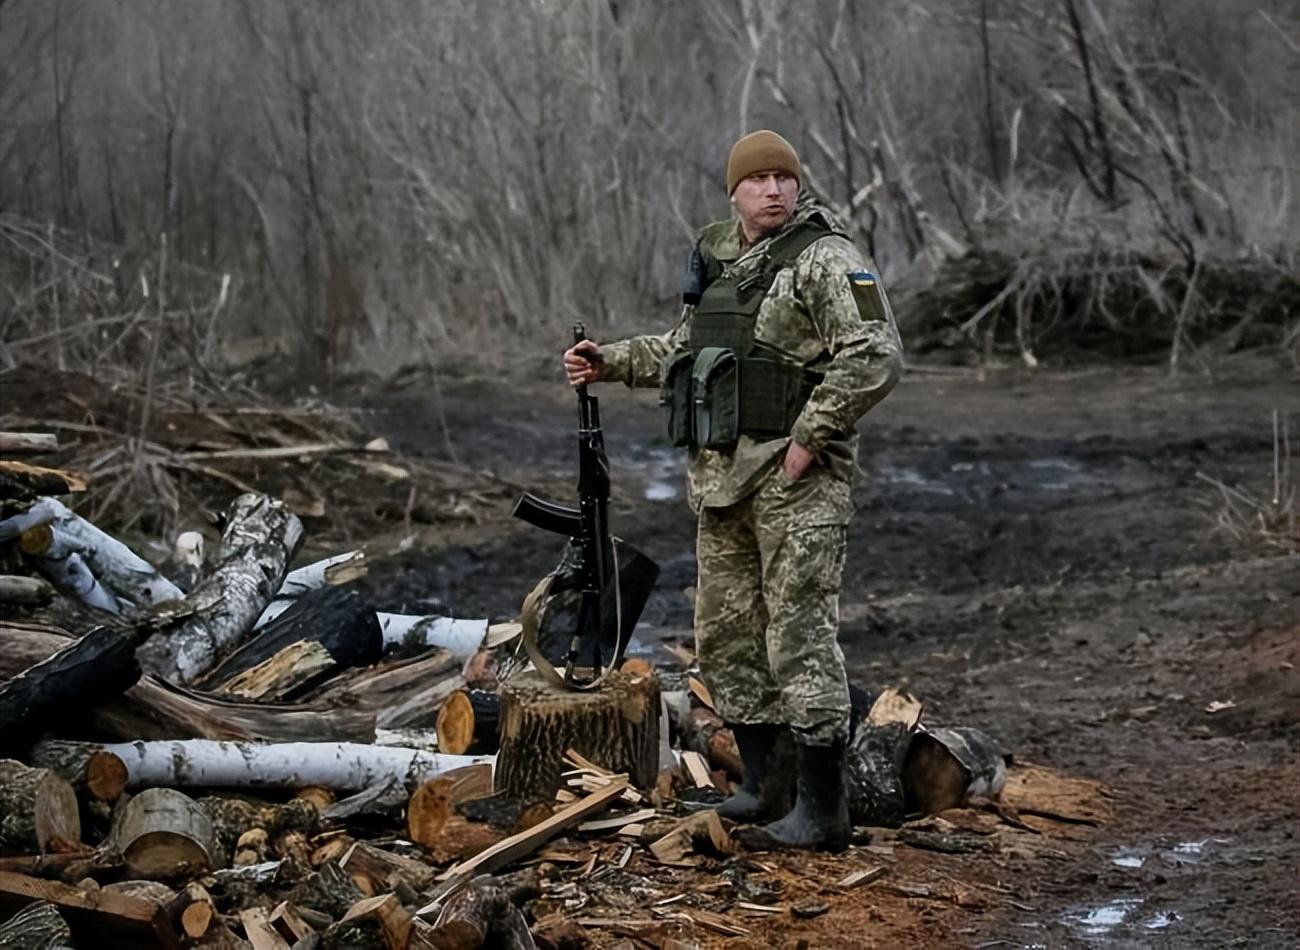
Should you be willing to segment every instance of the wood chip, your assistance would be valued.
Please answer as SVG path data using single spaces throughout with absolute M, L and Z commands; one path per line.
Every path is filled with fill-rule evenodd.
M 686 769 L 697 788 L 715 788 L 708 764 L 700 753 L 692 751 L 686 751 L 681 754 L 682 764 Z
M 852 872 L 836 882 L 836 886 L 849 889 L 871 883 L 888 874 L 888 868 L 880 866 Z
M 619 829 L 631 824 L 642 822 L 655 817 L 657 813 L 654 808 L 649 808 L 615 817 L 585 822 L 579 825 L 577 830 L 581 832 L 593 832 L 613 830 Z

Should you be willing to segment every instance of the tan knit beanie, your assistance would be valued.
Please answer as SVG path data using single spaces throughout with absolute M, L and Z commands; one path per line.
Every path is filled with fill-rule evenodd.
M 740 181 L 749 175 L 765 171 L 781 171 L 789 174 L 797 180 L 801 180 L 801 171 L 799 158 L 793 147 L 784 137 L 770 130 L 760 130 L 741 137 L 732 147 L 726 168 L 727 194 L 732 194 Z

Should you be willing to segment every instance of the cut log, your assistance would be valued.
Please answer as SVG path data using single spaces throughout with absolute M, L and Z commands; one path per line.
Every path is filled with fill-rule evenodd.
M 6 432 L 0 432 L 0 452 L 9 453 L 34 452 L 42 453 L 56 451 L 58 447 L 57 435 L 53 433 L 35 432 Z
M 139 742 L 104 746 L 127 763 L 130 786 L 205 787 L 270 787 L 295 788 L 312 784 L 333 789 L 362 789 L 394 779 L 410 787 L 451 769 L 491 761 L 491 757 L 454 756 L 397 748 L 348 743 L 292 743 L 270 744 L 185 740 L 173 742 Z
M 165 788 L 148 788 L 129 800 L 122 811 L 113 833 L 115 847 L 122 855 L 128 871 L 137 877 L 149 880 L 180 880 L 200 875 L 217 867 L 219 851 L 212 822 L 198 804 L 180 792 Z
M 995 741 L 981 731 L 968 727 L 921 729 L 913 734 L 901 772 L 908 813 L 934 814 L 962 805 L 972 798 L 995 798 L 1006 784 L 1007 773 L 1002 752 Z
M 394 890 L 401 885 L 405 885 L 417 891 L 425 888 L 434 878 L 437 870 L 419 861 L 359 841 L 353 843 L 339 860 L 339 865 L 353 880 L 363 892 L 373 895 Z
M 0 748 L 22 748 L 43 731 L 57 729 L 66 721 L 81 719 L 85 708 L 118 696 L 139 679 L 140 671 L 134 655 L 135 641 L 130 631 L 105 626 L 94 629 L 78 640 L 71 642 L 46 659 L 0 685 Z
M 70 783 L 47 769 L 30 767 L 13 760 L 0 760 L 0 846 L 19 852 L 74 850 L 81 840 L 80 814 L 75 793 Z
M 335 708 L 315 704 L 273 705 L 228 701 L 172 685 L 152 676 L 145 676 L 121 698 L 94 709 L 90 718 L 95 728 L 106 735 L 122 739 L 141 740 L 173 739 L 179 736 L 218 740 L 261 740 L 271 742 L 315 740 L 370 742 L 375 733 L 375 712 L 360 708 Z
M 0 872 L 0 917 L 36 902 L 45 901 L 57 908 L 70 927 L 75 947 L 94 947 L 98 950 L 137 950 L 141 947 L 157 947 L 166 950 L 179 950 L 181 942 L 166 915 L 165 909 L 154 902 L 105 890 L 85 891 L 59 882 L 43 880 L 7 872 Z
M 286 699 L 328 676 L 337 667 L 334 659 L 322 644 L 309 641 L 299 641 L 285 647 L 267 660 L 229 679 L 219 688 L 221 692 L 244 699 L 266 701 L 273 701 Z
M 352 551 L 309 564 L 289 572 L 274 598 L 258 618 L 253 629 L 259 631 L 291 606 L 309 591 L 318 589 L 328 585 L 337 586 L 365 576 L 368 568 L 363 551 Z
M 495 882 L 488 880 L 476 882 L 447 898 L 428 938 L 440 950 L 473 950 L 480 947 L 489 946 L 503 950 L 532 950 L 536 946 L 522 913 L 511 901 L 508 892 Z
M 437 715 L 435 726 L 439 750 L 451 754 L 462 754 L 472 745 L 474 736 L 474 711 L 466 690 L 457 690 L 447 697 Z
M 495 778 L 498 789 L 520 800 L 551 800 L 560 786 L 564 752 L 571 749 L 609 771 L 628 773 L 635 785 L 645 788 L 653 786 L 658 769 L 659 719 L 660 702 L 657 681 L 653 676 L 638 677 L 616 672 L 597 690 L 578 692 L 552 687 L 533 671 L 512 677 L 501 686 L 501 742 Z
M 487 634 L 488 624 L 487 619 L 457 619 L 439 616 L 416 616 L 379 612 L 377 615 L 386 649 L 410 653 L 436 647 L 445 649 L 460 660 L 467 659 L 477 651 Z
M 55 584 L 63 573 L 57 565 L 75 556 L 81 560 L 92 575 L 118 599 L 141 611 L 161 603 L 183 599 L 185 593 L 157 572 L 155 568 L 124 544 L 81 517 L 54 498 L 42 498 L 36 505 L 52 513 L 52 517 L 38 528 L 25 531 L 22 537 L 22 549 Z
M 45 558 L 40 560 L 37 565 L 39 571 L 59 590 L 89 607 L 116 616 L 122 612 L 121 604 L 109 589 L 103 585 L 86 563 L 80 554 L 73 552 L 62 558 Z M 31 533 L 27 532 L 23 536 L 26 540 Z M 42 528 L 35 531 L 48 530 Z
M 0 926 L 0 947 L 22 950 L 66 950 L 72 946 L 71 929 L 53 904 L 43 901 L 37 901 L 24 908 Z
M 167 907 L 167 913 L 177 931 L 192 940 L 198 940 L 207 935 L 217 921 L 217 912 L 210 894 L 202 885 L 196 882 L 191 882 L 175 896 Z
M 8 679 L 39 663 L 70 644 L 75 637 L 63 628 L 42 623 L 32 623 L 3 620 L 0 624 L 0 680 Z
M 356 591 L 329 587 L 306 593 L 288 609 L 258 631 L 249 641 L 226 657 L 201 679 L 205 688 L 220 687 L 229 692 L 228 682 L 234 677 L 270 660 L 288 646 L 301 641 L 320 643 L 339 668 L 362 667 L 377 662 L 383 655 L 383 641 L 373 607 Z M 311 681 L 320 682 L 324 676 Z
M 0 501 L 25 503 L 32 502 L 39 503 L 41 496 L 65 495 L 86 490 L 86 482 L 79 476 L 69 472 L 10 460 L 0 461 Z
M 138 651 L 145 669 L 173 682 L 188 684 L 201 677 L 248 636 L 256 620 L 282 582 L 288 565 L 303 537 L 302 522 L 278 501 L 260 495 L 244 494 L 233 502 L 223 537 L 223 556 L 220 566 L 197 586 L 185 601 L 160 615 L 168 629 L 151 637 Z
M 54 588 L 46 581 L 39 578 L 20 575 L 0 575 L 0 604 L 33 607 L 42 606 L 51 602 L 55 593 Z
M 49 769 L 72 784 L 75 789 L 92 799 L 104 802 L 115 802 L 125 790 L 128 776 L 126 766 L 118 756 L 92 744 L 47 739 L 36 744 L 27 757 L 31 764 Z

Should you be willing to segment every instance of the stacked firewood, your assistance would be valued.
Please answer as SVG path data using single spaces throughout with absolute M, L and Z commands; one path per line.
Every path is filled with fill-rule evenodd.
M 522 671 L 500 684 L 520 624 L 381 613 L 347 584 L 365 573 L 365 557 L 352 551 L 289 570 L 303 540 L 303 523 L 278 500 L 252 492 L 239 496 L 225 514 L 219 552 L 208 560 L 195 537 L 182 537 L 163 571 L 77 514 L 66 498 L 87 488 L 69 472 L 0 460 L 0 947 L 479 947 L 585 946 L 587 930 L 681 936 L 744 933 L 722 903 L 664 904 L 642 914 L 626 904 L 629 875 L 640 875 L 647 893 L 691 869 L 716 869 L 736 848 L 713 811 L 691 811 L 691 804 L 718 800 L 742 775 L 735 744 L 683 650 L 673 668 L 630 659 L 600 692 L 556 692 Z M 919 739 L 920 706 L 904 692 L 887 691 L 856 714 L 849 777 L 858 824 L 896 824 L 925 789 L 924 809 L 936 811 L 997 788 L 1005 776 L 1000 755 L 971 752 L 969 736 Z M 899 770 L 901 749 L 931 750 Z M 11 452 L 23 441 L 0 433 L 0 450 Z

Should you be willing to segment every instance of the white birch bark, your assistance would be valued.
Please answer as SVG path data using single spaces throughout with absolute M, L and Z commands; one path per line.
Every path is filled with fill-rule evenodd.
M 63 576 L 68 572 L 56 566 L 46 570 L 45 563 L 51 561 L 66 561 L 75 555 L 80 557 L 92 574 L 119 599 L 141 610 L 160 603 L 182 599 L 185 595 L 178 587 L 159 574 L 155 568 L 124 544 L 73 512 L 55 498 L 42 498 L 27 512 L 0 525 L 1 533 L 9 523 L 36 513 L 37 524 L 48 524 L 50 533 L 42 549 L 32 552 L 42 573 Z
M 352 551 L 333 556 L 296 569 L 289 573 L 272 601 L 257 619 L 254 630 L 260 630 L 286 610 L 300 597 L 308 591 L 322 587 L 329 583 L 341 583 L 330 576 L 342 574 L 345 580 L 350 580 L 365 574 L 364 552 Z
M 386 649 L 401 646 L 420 648 L 442 647 L 458 658 L 468 658 L 478 650 L 487 633 L 488 623 L 487 619 L 459 619 L 436 616 L 416 616 L 377 612 Z
M 185 740 L 107 744 L 102 747 L 122 759 L 127 766 L 129 786 L 198 787 L 278 787 L 287 788 L 317 785 L 336 790 L 358 790 L 396 779 L 409 787 L 456 768 L 495 760 L 495 756 L 449 755 L 404 748 L 354 743 L 287 743 L 275 744 L 206 740 Z
M 152 635 L 137 652 L 143 668 L 173 683 L 189 684 L 213 667 L 221 657 L 247 639 L 256 620 L 281 585 L 290 560 L 303 538 L 303 523 L 277 500 L 262 495 L 246 494 L 234 500 L 223 538 L 223 559 L 219 567 L 196 586 L 187 599 L 171 608 L 160 620 L 173 622 L 171 629 Z

